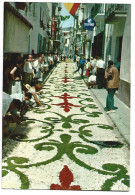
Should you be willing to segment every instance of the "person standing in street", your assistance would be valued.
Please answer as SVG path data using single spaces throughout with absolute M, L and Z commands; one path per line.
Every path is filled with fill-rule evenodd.
M 28 58 L 27 58 L 23 68 L 23 84 L 27 84 L 32 85 L 32 82 L 34 75 L 33 62 L 36 60 L 32 58 L 34 57 L 30 54 L 29 56 L 28 54 Z
M 38 57 L 38 58 L 34 63 L 33 65 L 34 69 L 34 84 L 41 83 L 42 83 L 43 80 L 42 75 L 42 68 L 43 58 L 42 57 Z
M 80 56 L 78 54 L 76 58 L 77 63 L 77 67 L 78 67 L 80 59 Z
M 50 53 L 48 57 L 49 69 L 51 69 L 53 65 L 53 59 L 51 54 Z
M 57 54 L 56 52 L 53 59 L 54 63 L 54 66 L 58 65 L 57 64 Z
M 114 65 L 113 61 L 111 60 L 108 61 L 108 66 L 105 71 L 105 78 L 107 81 L 107 88 L 108 94 L 106 100 L 106 107 L 107 113 L 110 113 L 115 112 L 114 109 L 114 95 L 119 86 L 119 74 L 118 70 Z
M 81 76 L 83 79 L 83 73 L 85 62 L 85 57 L 82 57 L 82 58 L 79 63 L 77 70 L 73 72 L 75 73 L 80 70 L 81 67 L 82 73 L 81 71 Z
M 66 63 L 66 55 L 64 55 L 64 60 Z
M 45 54 L 43 53 L 42 52 L 40 56 L 42 58 L 42 62 L 44 65 L 45 61 Z
M 10 71 L 11 80 L 9 86 L 9 94 L 20 94 L 18 93 L 22 94 L 22 67 L 24 63 L 24 58 L 22 57 L 18 57 L 16 60 L 16 64 L 14 68 Z
M 98 88 L 99 89 L 103 89 L 101 88 L 105 87 L 104 75 L 105 75 L 105 63 L 99 56 L 98 59 L 96 66 L 96 81 Z
M 74 55 L 74 62 L 76 62 L 76 55 Z

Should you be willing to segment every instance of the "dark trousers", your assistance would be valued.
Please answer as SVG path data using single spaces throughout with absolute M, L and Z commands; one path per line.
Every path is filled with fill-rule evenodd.
M 54 60 L 54 66 L 58 65 L 57 64 L 57 60 Z
M 80 70 L 80 67 L 82 71 L 81 72 L 81 77 L 83 77 L 83 75 L 84 65 L 78 65 L 78 67 L 76 71 L 73 72 L 75 73 Z
M 106 100 L 106 107 L 107 111 L 114 110 L 114 97 L 115 91 L 118 89 L 107 89 L 108 92 Z
M 98 68 L 97 70 L 96 81 L 98 88 L 101 89 L 104 87 L 105 87 L 105 78 L 104 77 L 105 73 L 105 69 L 101 68 Z

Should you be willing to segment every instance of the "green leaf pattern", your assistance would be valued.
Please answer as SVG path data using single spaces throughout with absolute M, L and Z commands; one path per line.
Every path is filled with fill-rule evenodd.
M 2 180 L 2 184 L 3 188 L 10 188 L 6 182 L 13 179 L 10 176 L 11 172 L 16 175 L 21 184 L 19 187 L 19 182 L 14 186 L 12 188 L 28 189 L 37 184 L 31 179 L 30 170 L 35 170 L 34 174 L 37 174 L 36 170 L 41 169 L 42 173 L 45 167 L 46 171 L 50 171 L 46 177 L 48 177 L 52 174 L 54 178 L 58 179 L 58 173 L 53 173 L 55 163 L 59 164 L 63 162 L 72 167 L 72 172 L 75 176 L 79 168 L 85 170 L 83 171 L 89 175 L 85 183 L 79 183 L 84 179 L 82 173 L 76 178 L 76 182 L 80 185 L 82 190 L 92 190 L 90 181 L 88 179 L 99 180 L 103 178 L 97 189 L 95 184 L 95 190 L 99 190 L 110 191 L 114 189 L 117 190 L 123 190 L 128 191 L 130 183 L 129 173 L 128 170 L 129 166 L 126 162 L 126 157 L 123 157 L 123 148 L 127 146 L 123 143 L 119 142 L 114 133 L 114 127 L 110 126 L 104 115 L 100 110 L 87 89 L 84 82 L 80 78 L 79 74 L 76 73 L 77 76 L 73 76 L 72 73 L 75 69 L 75 65 L 72 63 L 68 63 L 67 68 L 67 73 L 64 72 L 65 63 L 61 63 L 55 69 L 42 90 L 42 95 L 40 95 L 42 102 L 45 106 L 45 108 L 37 107 L 31 109 L 26 115 L 26 119 L 16 130 L 10 138 L 14 145 L 16 142 L 17 146 L 23 149 L 21 150 L 12 148 L 8 155 L 4 149 L 10 147 L 10 142 L 3 147 Z M 69 101 L 82 106 L 77 108 L 73 108 L 70 112 L 66 113 L 54 105 L 52 104 L 62 103 L 54 96 L 60 96 L 65 92 L 72 96 L 78 97 Z M 64 77 L 68 77 L 71 82 L 65 83 L 62 81 Z M 55 170 L 60 172 L 62 167 L 57 165 Z M 28 155 L 24 155 L 27 149 L 32 148 Z M 47 185 L 44 182 L 44 189 L 48 189 L 51 184 Z M 36 155 L 40 155 L 40 158 L 36 159 Z M 114 160 L 111 155 L 111 154 L 115 154 Z M 118 182 L 122 185 L 117 188 Z M 119 157 L 123 158 L 121 164 Z M 106 155 L 104 159 L 102 155 Z

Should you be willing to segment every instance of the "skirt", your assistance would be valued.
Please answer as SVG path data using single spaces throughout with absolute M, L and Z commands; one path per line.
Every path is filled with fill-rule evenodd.
M 87 68 L 86 71 L 85 76 L 89 77 L 90 72 Z
M 21 81 L 17 81 L 11 80 L 9 87 L 9 94 L 16 94 L 19 93 L 17 94 L 22 94 L 22 86 Z

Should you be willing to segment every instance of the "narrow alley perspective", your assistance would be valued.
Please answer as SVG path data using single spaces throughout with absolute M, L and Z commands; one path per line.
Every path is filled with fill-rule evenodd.
M 130 67 L 131 61 L 130 57 L 131 41 L 131 4 L 97 3 L 90 3 L 80 2 L 76 3 L 54 2 L 4 2 L 2 6 L 4 9 L 3 36 L 3 65 L 2 112 L 2 132 L 1 187 L 3 192 L 11 190 L 14 192 L 40 190 L 44 190 L 57 193 L 58 190 L 86 192 L 91 191 L 130 192 L 131 188 L 130 159 L 130 93 L 131 89 Z
M 129 184 L 129 152 L 127 144 L 118 132 L 117 128 L 112 124 L 93 97 L 78 73 L 74 77 L 73 73 L 76 67 L 74 63 L 59 63 L 45 84 L 40 96 L 42 104 L 46 107 L 36 107 L 29 110 L 26 115 L 27 120 L 22 123 L 14 132 L 3 149 L 3 167 L 2 167 L 4 176 L 2 180 L 2 188 L 29 189 L 45 189 L 58 190 L 63 189 L 68 190 L 114 190 L 127 191 Z

